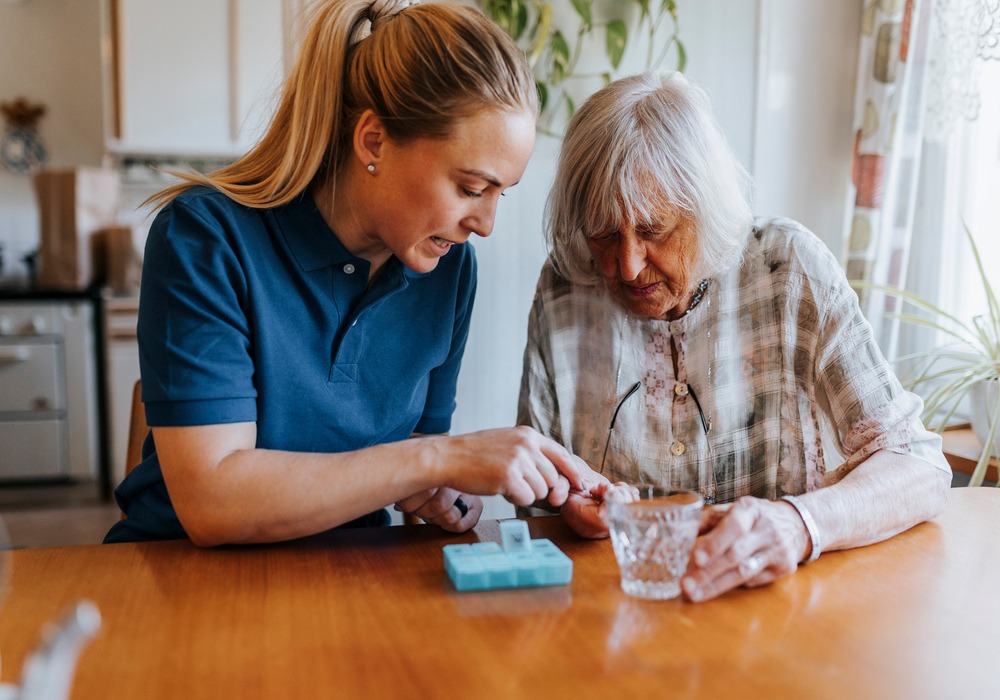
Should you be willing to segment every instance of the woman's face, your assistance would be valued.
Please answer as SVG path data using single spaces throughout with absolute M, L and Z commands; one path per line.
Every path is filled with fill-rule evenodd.
M 656 220 L 635 225 L 625 221 L 615 230 L 604 232 L 586 240 L 598 270 L 615 298 L 634 314 L 645 317 L 671 320 L 679 317 L 687 310 L 698 280 L 691 279 L 693 267 L 697 257 L 696 227 L 694 221 L 675 208 L 665 206 Z
M 473 233 L 485 237 L 492 233 L 497 203 L 504 190 L 520 181 L 532 151 L 535 137 L 535 118 L 531 112 L 487 111 L 459 121 L 452 135 L 446 140 L 420 139 L 404 144 L 386 141 L 382 146 L 374 178 L 378 188 L 368 218 L 369 236 L 414 272 L 430 272 L 452 246 L 466 242 Z

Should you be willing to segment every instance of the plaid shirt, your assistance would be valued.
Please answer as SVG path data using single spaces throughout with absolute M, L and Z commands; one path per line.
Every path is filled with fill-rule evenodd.
M 641 388 L 623 402 L 608 444 L 604 472 L 610 479 L 699 489 L 710 500 L 725 502 L 747 495 L 770 499 L 815 489 L 826 483 L 830 457 L 824 451 L 824 434 L 844 458 L 840 477 L 880 449 L 915 456 L 949 473 L 939 436 L 926 430 L 920 420 L 922 399 L 902 388 L 873 339 L 871 329 L 836 259 L 817 237 L 793 220 L 759 220 L 747 241 L 740 265 L 710 280 L 702 301 L 676 322 L 635 317 L 609 295 L 603 282 L 593 286 L 572 285 L 555 273 L 549 262 L 543 267 L 530 316 L 517 420 L 555 439 L 599 470 L 615 408 L 637 381 Z

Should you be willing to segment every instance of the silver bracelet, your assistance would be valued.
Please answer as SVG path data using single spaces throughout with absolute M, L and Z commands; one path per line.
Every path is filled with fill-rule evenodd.
M 805 525 L 811 544 L 811 551 L 808 557 L 799 564 L 812 562 L 819 557 L 821 553 L 821 542 L 818 529 L 815 521 L 809 510 L 800 502 L 798 498 L 792 495 L 783 495 L 780 500 L 786 501 L 794 507 Z

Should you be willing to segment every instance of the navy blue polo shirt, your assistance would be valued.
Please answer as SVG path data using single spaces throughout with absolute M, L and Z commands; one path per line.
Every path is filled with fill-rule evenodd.
M 180 195 L 157 215 L 150 230 L 145 251 L 138 326 L 140 361 L 147 422 L 152 426 L 183 426 L 255 421 L 258 448 L 304 452 L 343 452 L 408 438 L 413 432 L 440 433 L 449 431 L 460 363 L 466 341 L 476 285 L 476 260 L 471 245 L 454 245 L 431 273 L 414 273 L 392 257 L 368 289 L 369 263 L 352 255 L 329 229 L 308 192 L 284 206 L 262 210 L 245 207 L 208 188 L 196 187 Z M 151 437 L 144 446 L 143 461 L 116 489 L 116 499 L 128 517 L 110 530 L 105 542 L 186 537 L 167 494 Z M 354 524 L 386 524 L 389 516 L 380 510 Z

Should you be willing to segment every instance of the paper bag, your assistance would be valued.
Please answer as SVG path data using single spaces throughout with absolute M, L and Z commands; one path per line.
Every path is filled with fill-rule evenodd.
M 90 238 L 94 232 L 115 222 L 120 204 L 121 186 L 117 170 L 81 167 L 67 170 L 42 170 L 35 174 L 34 181 L 40 216 L 40 244 L 39 248 L 37 286 L 44 289 L 83 289 L 91 284 L 93 271 L 92 267 Z
M 142 258 L 134 244 L 132 227 L 117 225 L 95 231 L 91 236 L 92 282 L 107 287 L 113 295 L 133 295 L 138 293 L 141 280 Z

